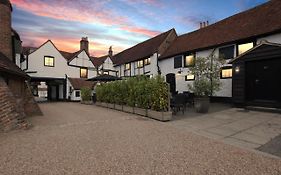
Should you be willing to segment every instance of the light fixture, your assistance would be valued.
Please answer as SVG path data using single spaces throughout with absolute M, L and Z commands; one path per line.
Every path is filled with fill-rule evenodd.
M 235 67 L 235 72 L 238 73 L 240 72 L 240 67 L 238 66 Z
M 179 75 L 181 75 L 183 71 L 182 70 L 181 68 L 177 73 Z

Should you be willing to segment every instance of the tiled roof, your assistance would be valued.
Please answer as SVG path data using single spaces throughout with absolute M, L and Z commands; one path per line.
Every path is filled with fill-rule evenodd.
M 161 34 L 157 36 L 147 40 L 134 46 L 119 53 L 113 56 L 112 62 L 113 61 L 115 65 L 119 65 L 135 61 L 149 57 L 155 53 L 156 53 L 159 47 L 165 40 L 168 36 L 174 29 L 172 29 L 168 31 Z
M 218 22 L 206 27 L 193 32 L 182 35 L 177 38 L 169 48 L 160 58 L 160 60 L 163 59 L 187 52 L 192 51 L 209 48 L 221 45 L 223 44 L 232 43 L 240 40 L 247 39 L 279 31 L 281 31 L 281 0 L 271 0 L 269 2 L 246 11 L 235 15 Z
M 14 63 L 2 53 L 0 51 L 0 72 L 4 72 L 17 75 L 25 78 L 28 78 L 28 75 L 23 71 Z
M 104 61 L 110 56 L 106 55 L 105 56 L 97 57 L 92 57 L 90 58 L 95 67 L 97 68 L 104 63 Z
M 59 51 L 65 59 L 69 62 L 73 60 L 78 54 L 82 52 L 83 51 L 79 51 L 72 53 L 68 52 L 59 50 Z
M 71 84 L 75 90 L 80 90 L 82 88 L 90 88 L 92 89 L 94 87 L 95 83 L 90 81 L 85 81 L 88 79 L 78 78 L 68 78 Z

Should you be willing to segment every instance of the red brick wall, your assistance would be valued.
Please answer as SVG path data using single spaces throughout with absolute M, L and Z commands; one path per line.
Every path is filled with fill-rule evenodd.
M 12 60 L 12 46 L 11 29 L 11 8 L 8 6 L 0 3 L 0 40 L 0 52 L 1 52 L 5 55 Z

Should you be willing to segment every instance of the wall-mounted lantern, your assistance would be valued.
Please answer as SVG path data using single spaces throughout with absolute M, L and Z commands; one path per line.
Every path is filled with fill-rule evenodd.
M 238 73 L 240 72 L 240 68 L 241 67 L 237 66 L 235 68 L 235 73 L 239 74 Z

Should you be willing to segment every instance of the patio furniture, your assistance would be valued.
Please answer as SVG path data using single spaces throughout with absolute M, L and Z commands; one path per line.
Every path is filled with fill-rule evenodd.
M 170 106 L 172 110 L 175 115 L 178 113 L 176 112 L 182 111 L 183 115 L 185 110 L 186 104 L 186 95 L 184 94 L 178 94 L 174 96 L 173 96 L 171 100 Z

